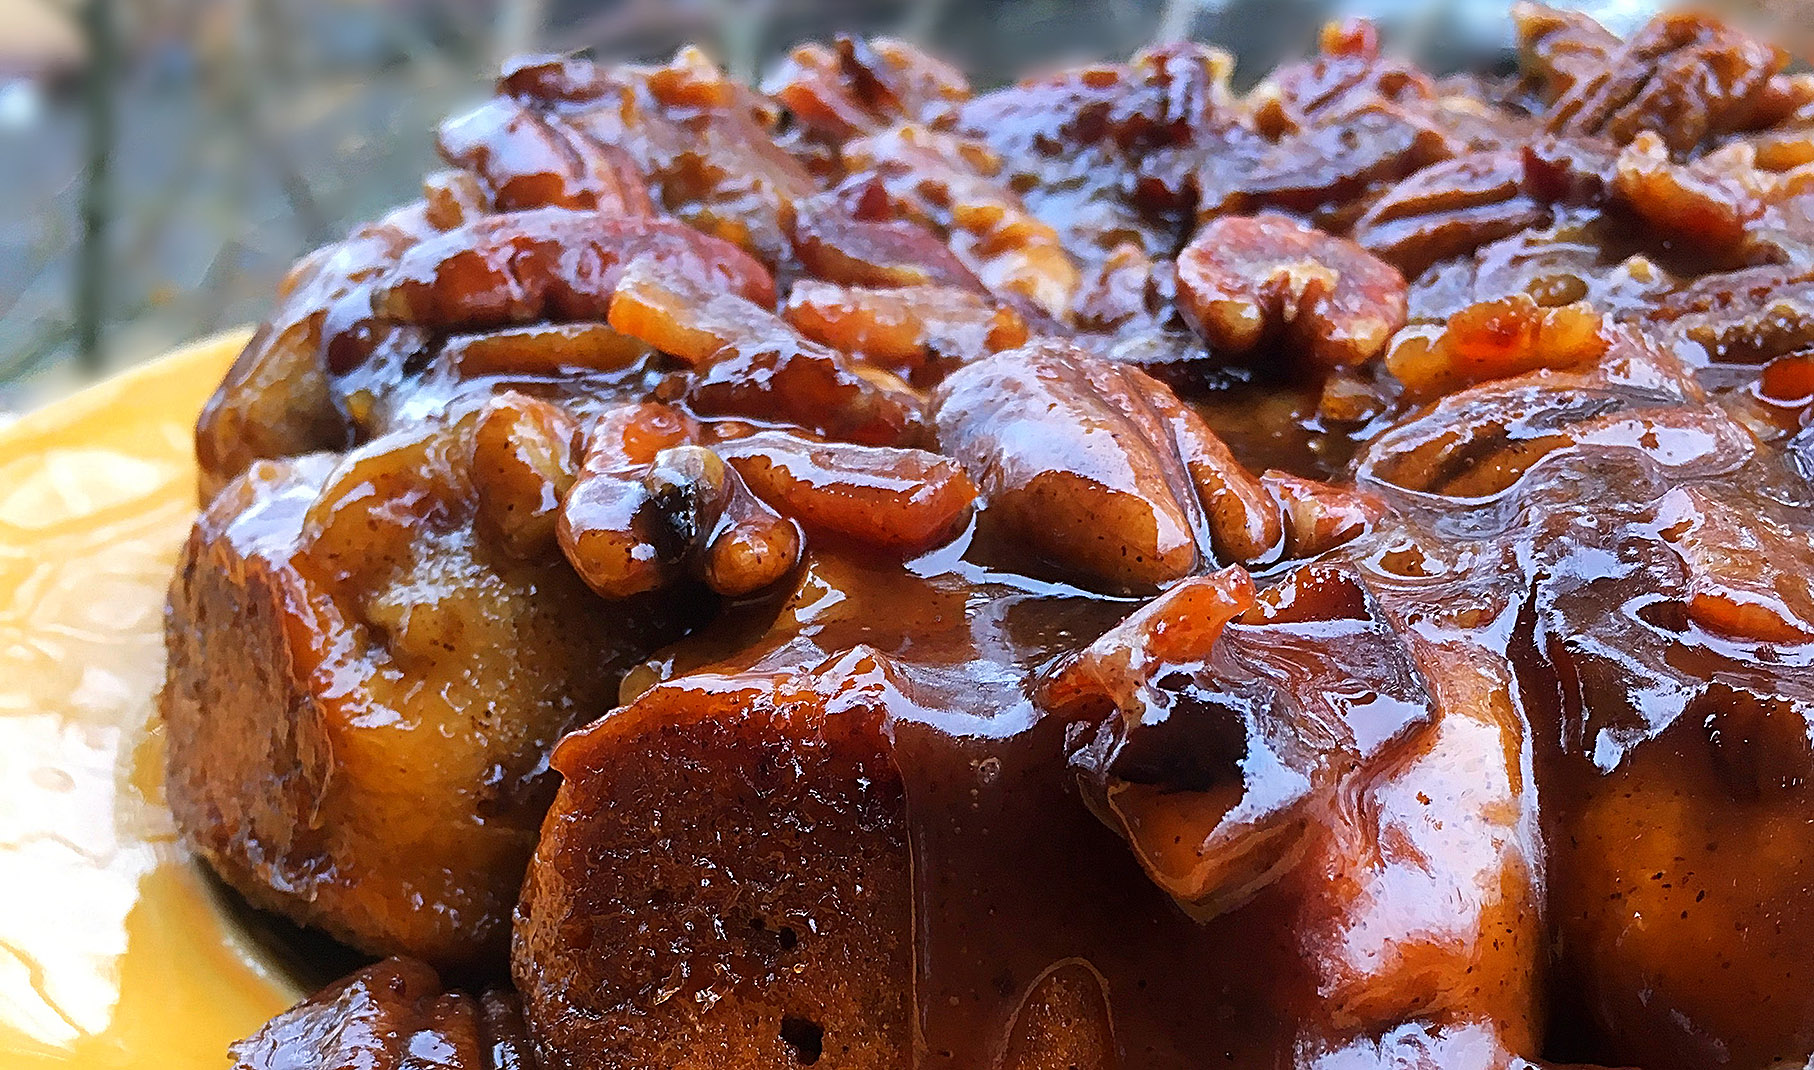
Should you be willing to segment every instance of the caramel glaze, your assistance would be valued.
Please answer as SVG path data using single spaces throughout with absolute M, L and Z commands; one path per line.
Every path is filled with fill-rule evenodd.
M 1278 69 L 1258 94 L 1232 96 L 1226 56 L 1184 44 L 974 97 L 957 73 L 894 42 L 803 46 L 763 95 L 729 83 L 691 51 L 658 69 L 537 60 L 507 71 L 497 100 L 441 131 L 458 176 L 342 252 L 306 265 L 299 298 L 251 348 L 199 430 L 211 488 L 249 460 L 507 405 L 574 456 L 540 466 L 510 527 L 605 596 L 716 606 L 716 617 L 625 675 L 618 707 L 554 748 L 560 787 L 518 905 L 512 966 L 542 1058 L 557 1065 L 1119 1068 L 1801 1064 L 1814 1050 L 1808 776 L 1814 707 L 1814 494 L 1806 477 L 1809 209 L 1814 89 L 1769 48 L 1709 22 L 1665 16 L 1625 43 L 1578 15 L 1521 5 L 1522 79 L 1437 81 L 1383 55 L 1366 27 L 1331 27 L 1318 58 Z M 260 414 L 269 436 L 234 439 L 240 413 Z
M 1350 585 L 1368 604 L 1331 613 L 1313 589 L 1309 621 L 1249 612 L 1226 627 L 1208 659 L 1168 664 L 1137 712 L 1147 720 L 1122 737 L 1114 710 L 1041 707 L 1055 672 L 1138 605 L 977 565 L 1011 555 L 981 530 L 894 573 L 816 553 L 780 617 L 746 626 L 729 661 L 711 631 L 657 659 L 664 692 L 797 676 L 880 716 L 887 760 L 900 778 L 913 878 L 914 958 L 914 1066 L 1000 1066 L 1031 993 L 1056 972 L 1081 966 L 1099 991 L 1121 1066 L 1275 1066 L 1291 1054 L 1332 1065 L 1497 1065 L 1545 1054 L 1639 1065 L 1713 1065 L 1737 1037 L 1747 1058 L 1804 1049 L 1813 1012 L 1794 983 L 1809 919 L 1801 907 L 1807 687 L 1795 672 L 1807 653 L 1717 634 L 1686 610 L 1691 576 L 1669 538 L 1695 508 L 1792 519 L 1808 491 L 1661 354 L 1643 353 L 1632 367 L 1492 383 L 1471 400 L 1519 411 L 1506 437 L 1430 467 L 1394 467 L 1409 441 L 1452 433 L 1442 406 L 1362 447 L 1359 476 L 1394 507 L 1374 530 L 1272 590 Z M 1104 781 L 1159 797 L 1154 826 L 1122 825 L 1139 851 L 1152 835 L 1228 830 L 1251 880 L 1225 879 L 1234 898 L 1190 903 L 1150 854 L 1146 873 L 1117 835 Z M 1425 489 L 1437 472 L 1448 482 L 1484 479 L 1497 488 L 1467 497 Z M 1648 933 L 1635 937 L 1623 906 L 1641 895 Z M 1660 977 L 1670 978 L 1666 1009 L 1650 1010 Z M 1337 758 L 1318 784 L 1316 748 Z M 1606 1035 L 1609 1021 L 1646 1027 Z

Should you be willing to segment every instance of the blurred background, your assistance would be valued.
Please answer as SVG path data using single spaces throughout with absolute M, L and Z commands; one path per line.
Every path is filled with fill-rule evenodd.
M 1217 41 L 1240 55 L 1245 82 L 1258 79 L 1275 61 L 1307 51 L 1324 19 L 1362 13 L 1378 17 L 1389 44 L 1443 68 L 1510 61 L 1506 0 L 535 0 L 0 0 L 0 420 L 90 378 L 203 334 L 260 318 L 289 262 L 417 192 L 419 177 L 433 166 L 432 129 L 440 117 L 487 94 L 488 75 L 502 57 L 525 50 L 586 50 L 601 58 L 660 58 L 688 40 L 703 44 L 738 75 L 758 76 L 796 40 L 840 32 L 891 33 L 926 43 L 961 63 L 981 87 L 1057 63 L 1125 54 L 1151 41 L 1181 36 Z M 1655 5 L 1638 0 L 1579 4 L 1621 33 L 1642 20 Z M 1794 25 L 1807 0 L 1778 0 Z

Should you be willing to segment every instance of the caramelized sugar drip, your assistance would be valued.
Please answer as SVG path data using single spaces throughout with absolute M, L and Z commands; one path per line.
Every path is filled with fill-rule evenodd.
M 539 1053 L 554 1065 L 952 1070 L 1801 1065 L 1814 1053 L 1809 765 L 1814 759 L 1814 426 L 1814 84 L 1770 45 L 1701 17 L 1659 16 L 1624 40 L 1580 15 L 1519 4 L 1520 74 L 1437 79 L 1387 54 L 1366 24 L 1329 26 L 1317 51 L 1236 94 L 1225 53 L 1180 43 L 978 94 L 959 72 L 899 41 L 846 39 L 799 47 L 760 91 L 734 84 L 694 49 L 650 67 L 533 57 L 507 69 L 493 100 L 447 123 L 424 199 L 299 265 L 275 314 L 227 378 L 196 432 L 210 495 L 171 602 L 171 799 L 191 841 L 249 897 L 378 951 L 496 970 L 519 876 L 511 967 Z M 315 1062 L 321 1022 L 443 1013 L 401 965 L 388 998 L 370 977 L 282 1018 L 256 1042 Z

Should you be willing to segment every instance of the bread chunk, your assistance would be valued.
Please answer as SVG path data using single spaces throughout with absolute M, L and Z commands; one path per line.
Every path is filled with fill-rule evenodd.
M 609 706 L 623 654 L 652 619 L 596 600 L 554 551 L 526 560 L 502 553 L 475 523 L 470 422 L 428 426 L 377 440 L 337 463 L 325 454 L 254 463 L 204 512 L 184 550 L 167 613 L 169 668 L 160 704 L 168 733 L 168 796 L 187 843 L 247 899 L 371 952 L 409 954 L 443 967 L 476 967 L 500 961 L 521 876 L 553 786 L 544 757 L 560 733 Z
M 901 1066 L 911 1043 L 912 920 L 908 853 L 900 778 L 889 761 L 878 715 L 831 712 L 822 693 L 780 677 L 768 680 L 724 676 L 654 690 L 632 707 L 563 743 L 554 759 L 565 780 L 520 905 L 513 967 L 550 1063 L 613 1070 L 797 1067 L 831 1053 L 825 1064 L 858 1070 Z
M 389 959 L 357 971 L 272 1019 L 253 1036 L 233 1046 L 234 1070 L 302 1070 L 314 1067 L 356 1067 L 362 1070 L 397 1070 L 431 1066 L 441 1070 L 534 1070 L 536 1063 L 522 1021 L 520 1001 L 508 990 L 489 990 L 476 997 L 460 991 L 444 991 L 435 971 L 417 960 Z

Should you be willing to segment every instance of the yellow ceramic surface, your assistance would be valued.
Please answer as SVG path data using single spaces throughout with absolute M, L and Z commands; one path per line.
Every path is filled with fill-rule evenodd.
M 235 334 L 199 344 L 110 380 L 0 430 L 0 1068 L 218 1069 L 226 1065 L 225 1048 L 297 996 L 279 970 L 266 964 L 177 843 L 163 795 L 152 699 L 163 675 L 162 606 L 177 552 L 195 512 L 191 429 L 199 407 L 245 339 Z

